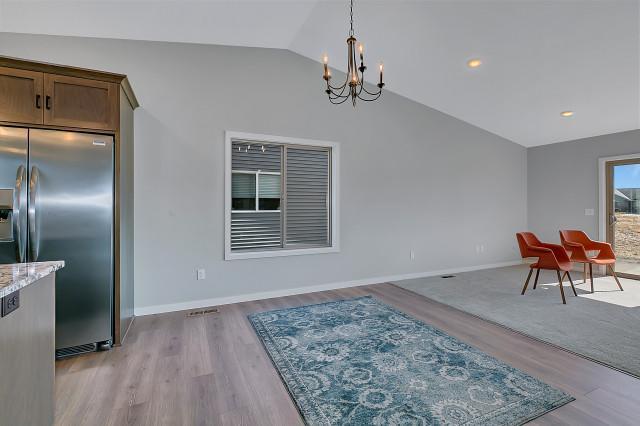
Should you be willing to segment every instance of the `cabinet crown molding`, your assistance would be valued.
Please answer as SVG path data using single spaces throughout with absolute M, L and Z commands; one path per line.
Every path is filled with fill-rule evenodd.
M 139 103 L 126 75 L 122 74 L 95 70 L 78 67 L 68 66 L 4 56 L 0 56 L 0 67 L 14 68 L 19 69 L 61 75 L 95 80 L 119 84 L 122 88 L 133 110 L 138 107 Z

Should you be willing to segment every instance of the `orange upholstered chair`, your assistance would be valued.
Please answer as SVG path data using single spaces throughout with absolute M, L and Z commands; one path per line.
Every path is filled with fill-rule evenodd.
M 540 271 L 542 269 L 556 271 L 563 304 L 566 304 L 563 286 L 563 279 L 565 274 L 568 278 L 574 293 L 577 296 L 575 288 L 569 272 L 571 268 L 571 262 L 567 253 L 563 246 L 541 242 L 532 232 L 521 232 L 516 234 L 517 239 L 522 258 L 537 257 L 538 261 L 530 265 L 530 271 L 526 280 L 521 294 L 524 295 L 534 269 L 537 269 L 534 285 L 534 289 L 536 288 Z M 563 276 L 560 275 L 560 271 L 564 272 Z
M 586 283 L 586 267 L 588 263 L 591 285 L 591 293 L 594 292 L 593 270 L 592 265 L 605 265 L 611 272 L 620 290 L 624 291 L 615 273 L 615 266 L 616 258 L 613 249 L 609 243 L 594 241 L 589 238 L 587 234 L 579 230 L 560 230 L 561 241 L 566 250 L 570 252 L 570 259 L 572 262 L 583 263 L 584 267 L 585 281 Z M 592 251 L 598 251 L 597 255 L 591 257 L 586 253 Z

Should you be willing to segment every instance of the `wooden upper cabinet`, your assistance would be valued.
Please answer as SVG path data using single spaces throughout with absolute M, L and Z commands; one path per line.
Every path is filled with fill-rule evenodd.
M 33 71 L 4 67 L 0 67 L 0 121 L 36 124 L 43 124 L 44 99 L 43 92 L 43 73 Z
M 44 74 L 44 124 L 58 126 L 106 130 L 116 130 L 119 111 L 118 100 L 118 93 L 119 87 L 116 83 L 52 74 Z

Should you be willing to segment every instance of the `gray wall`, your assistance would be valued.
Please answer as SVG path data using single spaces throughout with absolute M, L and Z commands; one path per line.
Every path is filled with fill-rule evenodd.
M 582 229 L 593 238 L 599 238 L 598 221 L 599 195 L 598 158 L 640 153 L 640 130 L 631 131 L 554 144 L 528 148 L 528 222 L 530 230 L 538 234 L 541 239 L 559 242 L 559 229 Z M 595 209 L 595 216 L 585 216 L 585 209 Z
M 0 54 L 113 71 L 128 74 L 141 104 L 135 115 L 135 250 L 136 308 L 278 290 L 375 277 L 482 265 L 519 259 L 513 233 L 526 227 L 526 149 L 511 142 L 439 112 L 388 92 L 381 101 L 353 107 L 330 105 L 324 94 L 321 64 L 282 50 L 4 34 L 0 34 Z M 341 143 L 341 253 L 233 261 L 223 261 L 223 137 L 225 129 L 333 141 Z M 207 280 L 195 281 L 195 267 L 207 268 Z M 476 245 L 485 245 L 485 252 L 477 253 Z M 409 250 L 415 250 L 415 260 L 410 260 Z

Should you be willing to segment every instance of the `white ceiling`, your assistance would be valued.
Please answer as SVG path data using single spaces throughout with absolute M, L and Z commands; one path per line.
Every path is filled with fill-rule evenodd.
M 365 60 L 373 70 L 379 58 L 384 59 L 387 89 L 454 116 L 525 146 L 532 146 L 640 128 L 640 16 L 638 0 L 494 0 L 438 1 L 355 0 L 355 34 L 365 45 Z M 0 0 L 0 31 L 26 33 L 66 35 L 284 48 L 316 60 L 325 52 L 329 54 L 331 66 L 344 70 L 346 56 L 345 41 L 348 30 L 348 1 L 273 0 L 128 1 Z M 474 71 L 466 67 L 466 60 L 478 57 L 484 64 Z M 576 115 L 568 119 L 559 116 L 563 110 L 574 110 Z

